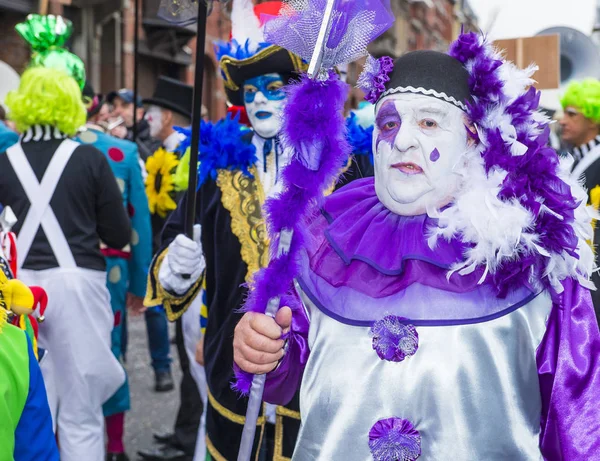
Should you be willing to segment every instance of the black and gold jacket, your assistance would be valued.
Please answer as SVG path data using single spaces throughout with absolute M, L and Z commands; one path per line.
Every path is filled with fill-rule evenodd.
M 206 444 L 213 459 L 217 461 L 237 459 L 248 400 L 231 389 L 233 378 L 233 340 L 234 330 L 242 315 L 239 311 L 246 297 L 247 285 L 253 274 L 268 263 L 268 238 L 265 220 L 261 210 L 266 194 L 253 166 L 247 172 L 237 169 L 220 169 L 203 183 L 197 193 L 195 222 L 202 226 L 202 246 L 206 262 L 205 275 L 184 296 L 175 296 L 164 289 L 158 282 L 158 270 L 172 240 L 184 230 L 185 197 L 168 220 L 162 234 L 162 248 L 153 261 L 149 275 L 148 293 L 145 301 L 147 305 L 163 304 L 171 321 L 180 317 L 199 293 L 204 282 L 208 317 L 204 341 L 205 368 L 208 387 L 208 403 L 206 425 Z M 276 408 L 275 442 L 272 461 L 282 461 L 291 459 L 300 425 L 299 401 L 297 393 L 288 406 Z M 361 155 L 350 160 L 338 187 L 356 178 L 373 175 L 373 170 L 368 156 Z M 266 419 L 264 414 L 258 419 L 253 457 L 266 431 Z M 249 143 L 252 136 L 245 136 Z

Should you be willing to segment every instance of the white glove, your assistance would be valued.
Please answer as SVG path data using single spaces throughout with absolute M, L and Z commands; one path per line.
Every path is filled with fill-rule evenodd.
M 205 259 L 202 250 L 200 238 L 201 236 L 201 226 L 197 223 L 193 228 L 194 239 L 191 240 L 183 234 L 178 235 L 168 247 L 168 251 L 161 264 L 158 277 L 161 285 L 167 290 L 180 295 L 188 291 L 201 275 L 206 266 Z M 189 275 L 189 278 L 184 278 L 183 275 Z

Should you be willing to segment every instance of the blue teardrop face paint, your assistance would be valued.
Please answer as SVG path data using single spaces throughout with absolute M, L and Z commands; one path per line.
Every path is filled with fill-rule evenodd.
M 432 162 L 437 162 L 440 158 L 440 153 L 437 148 L 434 148 L 432 152 L 430 153 L 430 157 L 429 157 Z
M 397 110 L 393 101 L 387 101 L 382 106 L 377 113 L 376 122 L 379 132 L 376 144 L 376 150 L 378 150 L 380 142 L 384 141 L 388 143 L 392 146 L 402 124 L 401 118 Z

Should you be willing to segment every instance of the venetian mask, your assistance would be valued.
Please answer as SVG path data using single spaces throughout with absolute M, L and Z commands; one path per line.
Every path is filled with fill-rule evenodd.
M 463 111 L 451 104 L 425 95 L 403 93 L 390 95 L 379 101 L 376 107 L 376 119 L 373 141 L 375 172 L 375 187 L 378 198 L 388 209 L 397 214 L 408 216 L 423 214 L 430 210 L 442 208 L 451 202 L 460 186 L 462 179 L 457 171 L 461 164 L 463 156 L 469 145 L 466 123 L 466 117 Z
M 163 114 L 161 108 L 155 105 L 151 105 L 146 112 L 145 118 L 149 125 L 150 137 L 157 138 L 163 127 Z
M 275 137 L 280 131 L 282 124 L 282 119 L 281 114 L 286 97 L 286 93 L 283 91 L 284 81 L 280 74 L 270 73 L 247 80 L 244 84 L 243 90 L 245 106 L 249 120 L 253 128 L 258 135 L 265 139 L 269 139 Z

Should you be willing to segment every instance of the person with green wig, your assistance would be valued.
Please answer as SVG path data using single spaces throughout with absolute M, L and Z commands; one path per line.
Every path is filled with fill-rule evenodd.
M 105 461 L 104 421 L 102 406 L 125 381 L 124 369 L 111 351 L 111 332 L 115 322 L 106 285 L 106 263 L 100 248 L 100 240 L 113 248 L 124 248 L 131 240 L 131 225 L 123 204 L 121 192 L 104 154 L 93 146 L 79 143 L 71 139 L 86 122 L 86 109 L 82 99 L 82 67 L 80 59 L 61 48 L 71 25 L 60 17 L 31 15 L 16 30 L 31 43 L 34 51 L 30 67 L 23 73 L 19 88 L 9 93 L 5 101 L 9 115 L 22 135 L 20 141 L 0 155 L 0 202 L 11 207 L 18 221 L 13 230 L 17 234 L 18 276 L 26 285 L 43 287 L 48 294 L 47 317 L 39 332 L 39 346 L 47 352 L 40 366 L 45 382 L 62 461 Z
M 567 88 L 561 100 L 561 104 L 564 111 L 564 115 L 560 122 L 562 133 L 562 140 L 572 148 L 572 152 L 577 163 L 599 144 L 600 126 L 600 81 L 592 79 L 572 82 Z M 595 158 L 596 159 L 600 156 L 600 151 Z
M 587 79 L 582 81 L 575 81 L 570 83 L 561 99 L 561 103 L 564 113 L 560 123 L 562 139 L 570 148 L 570 152 L 574 158 L 572 176 L 583 179 L 589 196 L 589 203 L 598 210 L 600 206 L 600 81 L 596 79 Z M 600 291 L 591 291 L 597 317 L 600 321 Z M 594 247 L 597 252 L 600 244 L 600 233 L 596 222 L 594 228 Z M 596 286 L 600 288 L 600 275 L 597 271 L 592 274 L 592 280 Z

